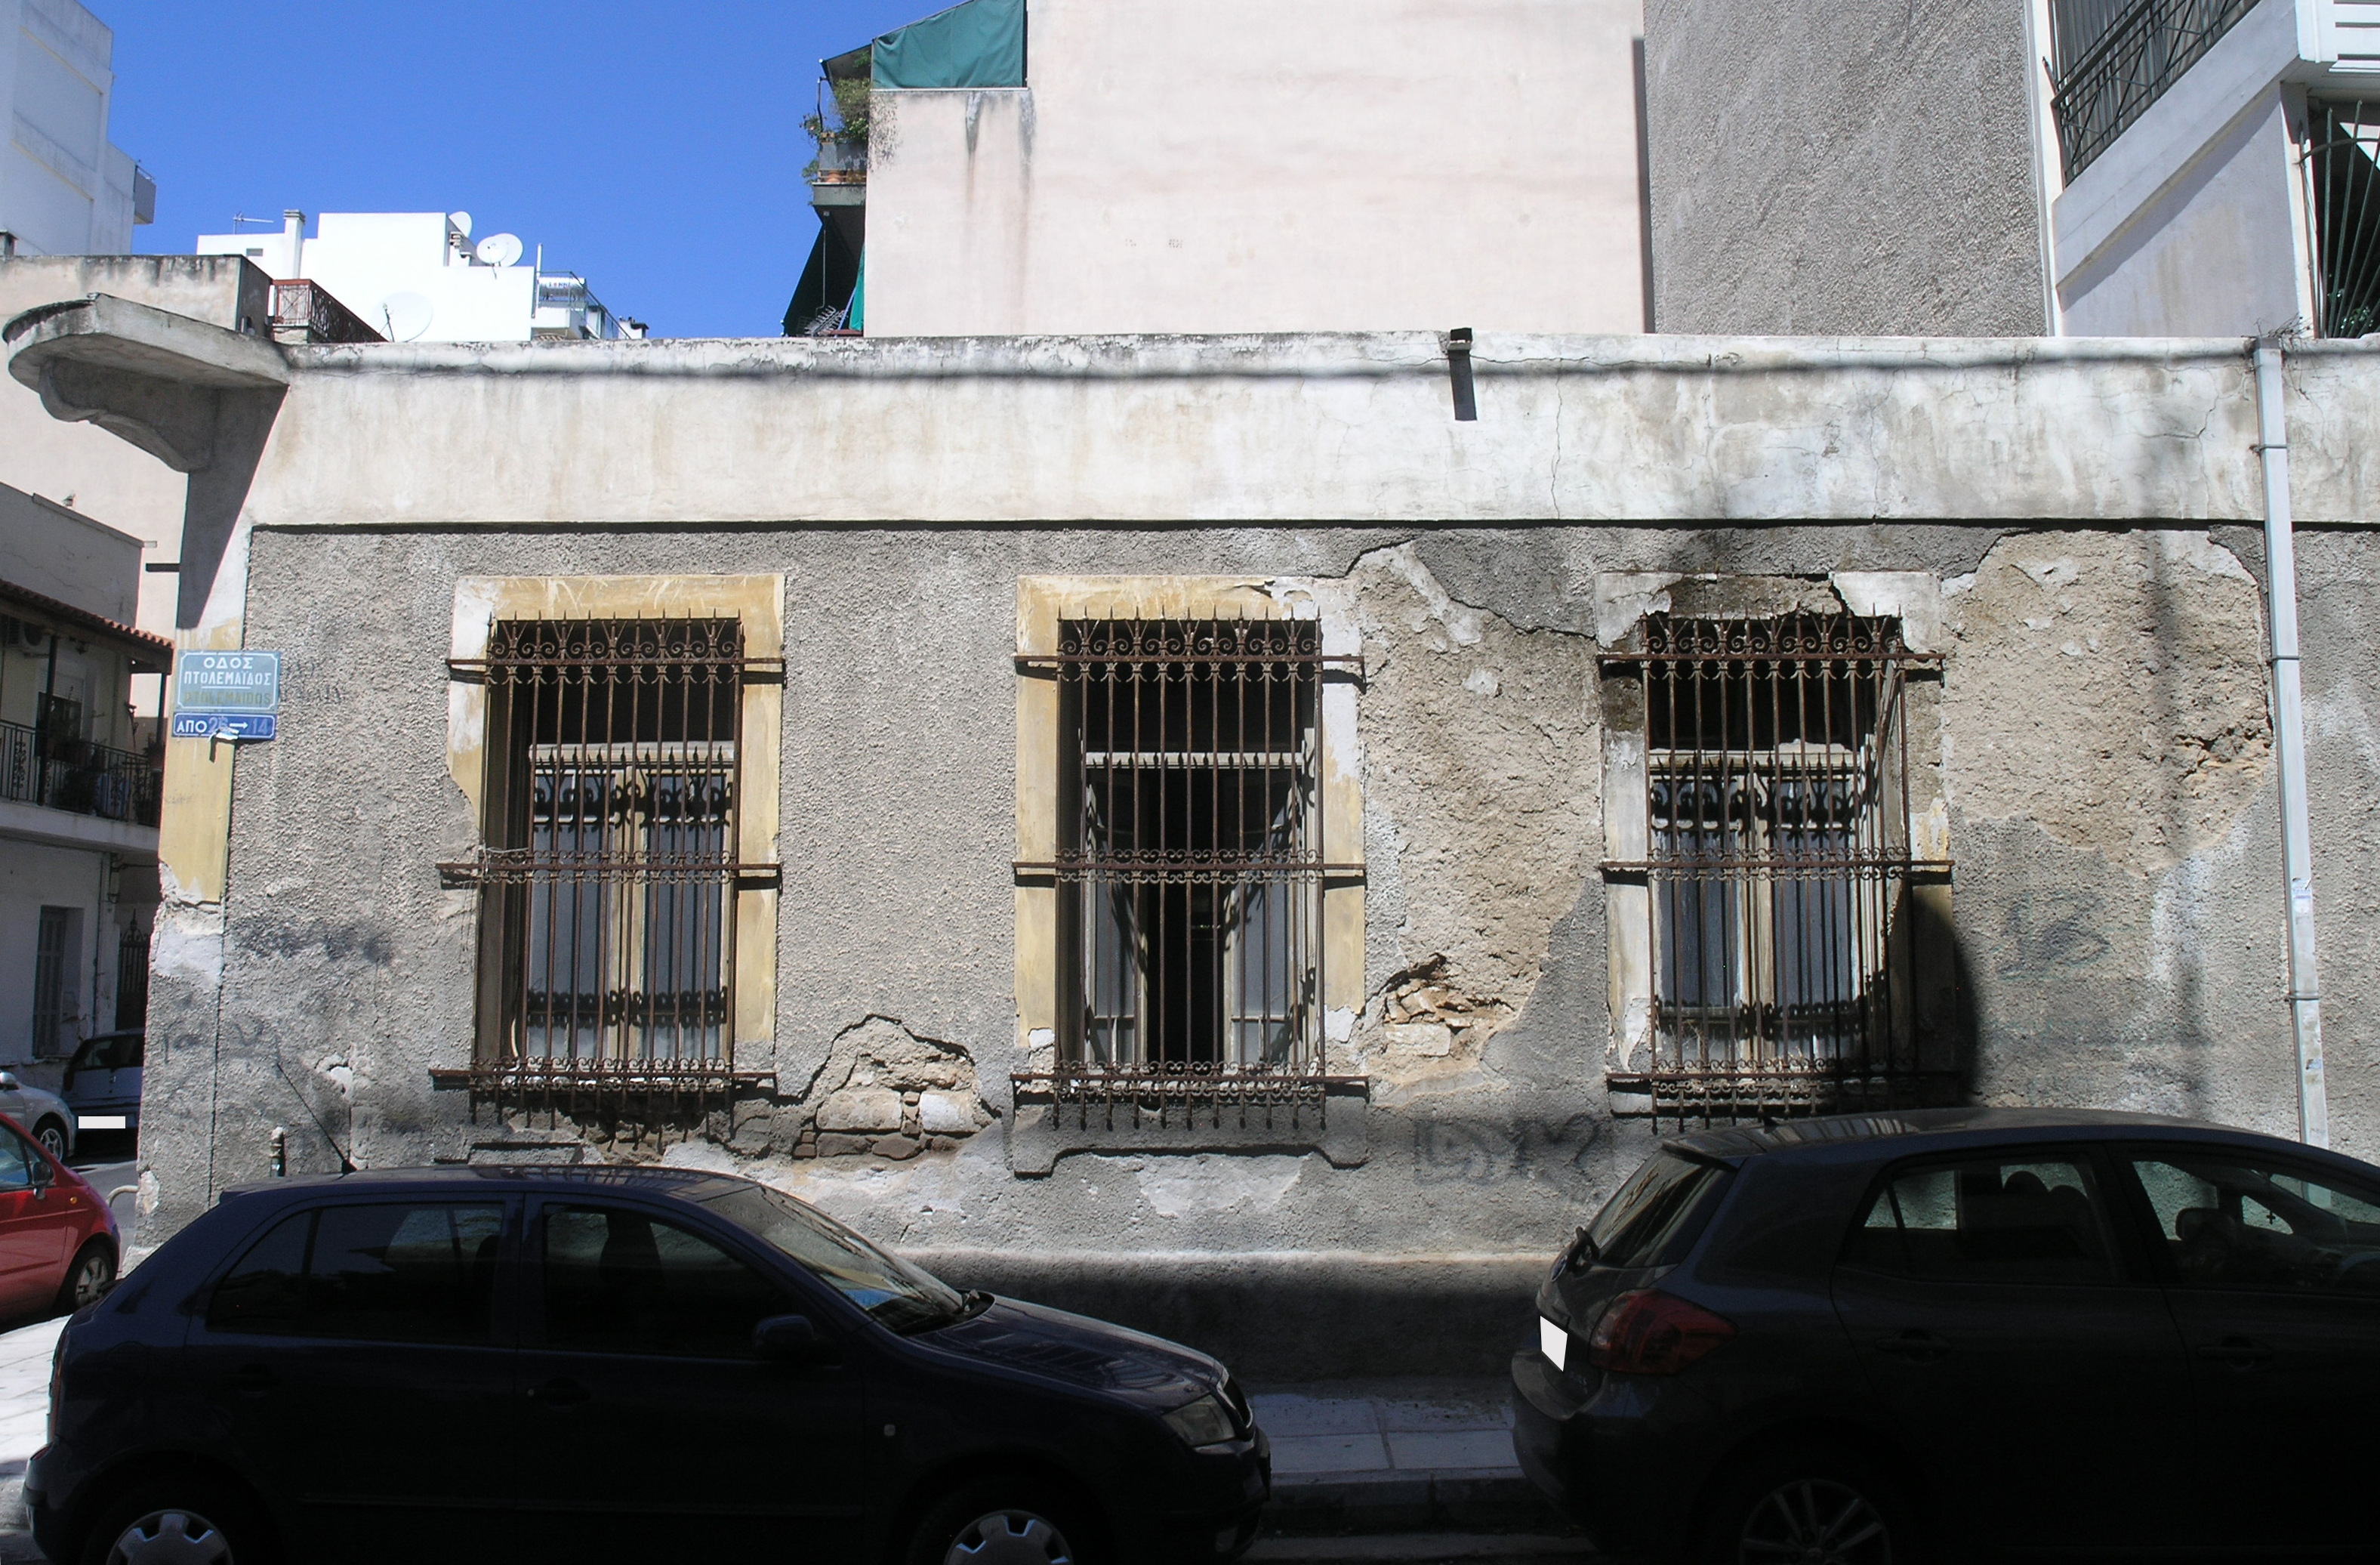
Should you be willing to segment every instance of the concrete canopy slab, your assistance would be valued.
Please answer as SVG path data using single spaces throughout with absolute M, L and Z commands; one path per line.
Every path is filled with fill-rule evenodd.
M 10 374 L 39 395 L 51 416 L 66 422 L 91 422 L 178 471 L 194 473 L 210 466 L 214 457 L 218 406 L 224 394 L 276 395 L 289 385 L 290 368 L 274 347 L 208 324 L 101 293 L 81 300 L 61 301 L 21 312 L 0 330 L 8 348 Z

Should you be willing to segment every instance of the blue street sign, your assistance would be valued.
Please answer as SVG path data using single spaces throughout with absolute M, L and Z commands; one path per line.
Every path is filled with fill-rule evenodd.
M 225 651 L 186 651 L 177 655 L 175 714 L 220 714 L 252 715 L 278 713 L 282 655 L 276 652 Z
M 208 739 L 243 740 L 270 740 L 276 738 L 277 716 L 268 714 L 231 715 L 202 712 L 176 713 L 172 719 L 171 737 L 177 739 Z

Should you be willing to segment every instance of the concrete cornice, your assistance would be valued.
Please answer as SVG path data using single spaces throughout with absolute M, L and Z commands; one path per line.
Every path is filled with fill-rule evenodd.
M 370 345 L 289 348 L 296 377 L 245 513 L 256 527 L 706 526 L 724 523 L 1259 524 L 1599 521 L 1718 524 L 1799 520 L 2252 520 L 2261 515 L 2247 339 L 1735 337 L 1477 333 L 1470 354 L 1479 418 L 1456 421 L 1444 340 L 1433 331 L 1366 334 L 654 341 L 545 345 Z M 2340 441 L 2380 409 L 2380 359 L 2352 348 L 2311 361 L 2298 384 L 2319 385 Z M 2358 446 L 2307 451 L 2294 465 L 2309 520 L 2380 516 L 2379 489 L 2333 483 Z
M 870 379 L 1038 379 L 1372 378 L 1445 373 L 1445 336 L 1435 331 L 1325 334 L 1146 335 L 883 338 L 701 338 L 552 343 L 361 344 L 284 348 L 295 370 L 355 375 L 466 373 L 612 377 L 768 376 Z M 2013 369 L 2035 365 L 2145 364 L 2245 359 L 2251 344 L 2246 338 L 2022 338 L 1624 336 L 1583 336 L 1481 332 L 1473 351 L 1475 365 L 1509 373 L 1586 374 L 1668 370 L 1715 374 L 1809 370 Z

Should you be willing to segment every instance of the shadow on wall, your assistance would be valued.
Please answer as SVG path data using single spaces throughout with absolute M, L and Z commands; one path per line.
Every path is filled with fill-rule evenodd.
M 1115 1256 L 972 1253 L 944 1258 L 923 1253 L 915 1256 L 948 1282 L 1099 1317 L 1212 1352 L 1245 1381 L 1260 1384 L 1412 1375 L 1500 1376 L 1516 1348 L 1535 1339 L 1531 1301 L 1548 1268 L 1548 1255 L 1401 1258 L 1299 1254 L 1139 1256 L 1120 1266 Z

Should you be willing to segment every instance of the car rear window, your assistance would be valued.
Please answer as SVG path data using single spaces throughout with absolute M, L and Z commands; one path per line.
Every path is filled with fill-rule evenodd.
M 468 1344 L 489 1340 L 493 1279 L 504 1214 L 500 1206 L 443 1204 L 340 1205 L 293 1214 L 258 1241 L 217 1286 L 208 1306 L 207 1326 L 212 1331 L 286 1334 L 367 1341 Z
M 1724 1180 L 1725 1169 L 1664 1150 L 1648 1158 L 1604 1207 L 1587 1230 L 1597 1265 L 1626 1268 L 1658 1264 L 1670 1241 L 1682 1235 Z

